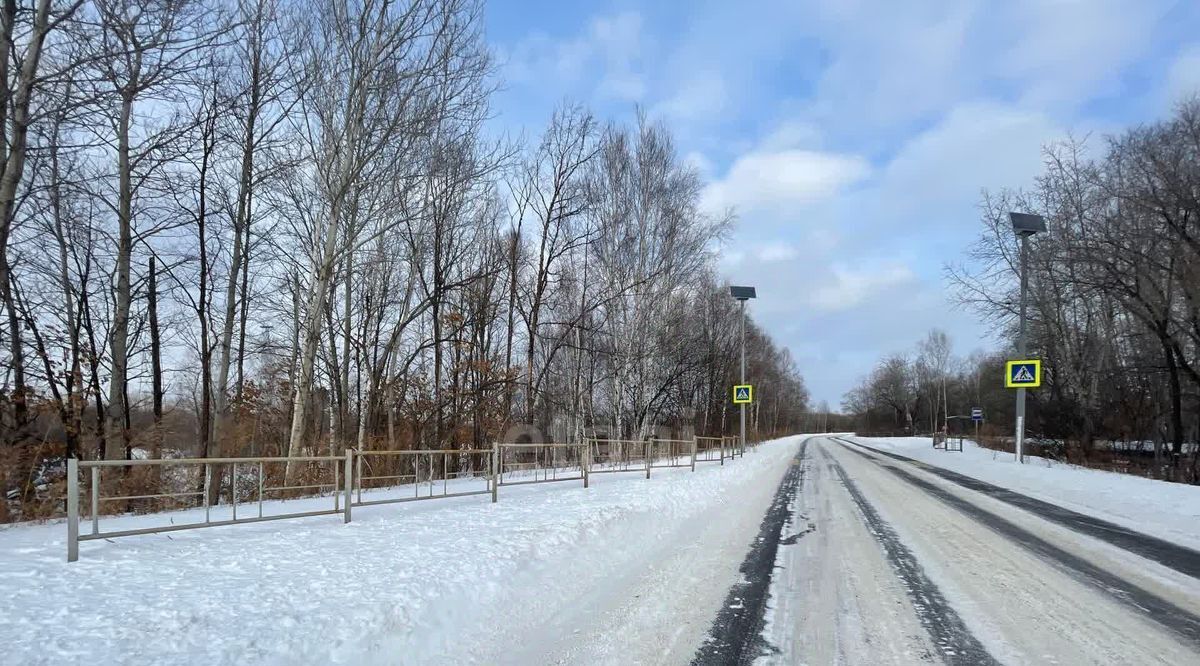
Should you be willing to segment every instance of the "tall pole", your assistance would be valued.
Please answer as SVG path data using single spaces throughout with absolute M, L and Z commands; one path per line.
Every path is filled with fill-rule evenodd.
M 746 300 L 740 300 L 741 312 L 741 343 L 740 384 L 744 385 L 746 381 L 745 329 L 745 310 Z M 739 404 L 740 410 L 740 431 L 741 451 L 744 456 L 746 443 L 746 403 Z
M 1026 305 L 1028 281 L 1027 259 L 1028 251 L 1028 235 L 1023 233 L 1021 237 L 1019 327 L 1017 343 L 1018 358 L 1024 361 L 1026 354 Z M 1023 450 L 1026 392 L 1026 388 L 1018 387 L 1016 397 L 1015 454 L 1018 463 L 1024 463 Z

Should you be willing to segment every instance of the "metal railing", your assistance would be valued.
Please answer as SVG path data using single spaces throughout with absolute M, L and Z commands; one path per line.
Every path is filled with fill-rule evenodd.
M 354 451 L 355 469 L 353 476 L 355 495 L 353 507 L 486 494 L 491 492 L 494 458 L 492 449 L 439 449 L 435 450 L 374 451 Z M 372 489 L 392 488 L 412 485 L 412 495 L 391 498 L 363 499 L 363 488 Z M 468 479 L 482 480 L 485 486 L 480 489 L 462 489 L 463 481 Z
M 488 494 L 498 501 L 498 487 L 564 481 L 581 481 L 587 489 L 591 473 L 644 470 L 648 479 L 653 467 L 690 467 L 694 472 L 696 461 L 731 459 L 737 437 L 695 437 L 690 440 L 651 439 L 646 441 L 590 439 L 578 444 L 493 443 L 492 449 L 451 449 L 395 451 L 347 451 L 344 456 L 255 457 L 233 458 L 67 461 L 67 494 L 68 562 L 78 561 L 80 541 L 150 534 L 265 521 L 342 514 L 344 522 L 351 523 L 352 507 Z M 190 509 L 204 508 L 203 520 L 148 527 L 102 531 L 101 518 L 103 503 L 125 502 L 127 515 L 137 502 L 172 502 Z M 328 492 L 332 495 L 333 508 L 264 514 L 264 501 L 318 498 Z M 81 535 L 81 472 L 88 470 L 87 494 L 91 531 Z M 364 492 L 412 485 L 412 496 L 364 497 Z M 230 517 L 213 519 L 213 508 L 228 509 Z M 121 469 L 121 476 L 104 478 L 104 468 Z M 136 492 L 148 482 L 158 483 L 153 492 Z M 472 481 L 483 481 L 484 488 L 471 488 Z M 153 474 L 138 474 L 139 469 L 153 468 Z M 103 494 L 106 487 L 116 493 Z M 227 492 L 228 504 L 221 503 Z
M 495 479 L 492 486 L 493 502 L 497 501 L 498 487 L 542 483 L 581 480 L 584 487 L 588 488 L 587 444 L 576 444 L 495 443 L 493 448 Z
M 695 469 L 697 446 L 697 437 L 690 439 L 651 439 L 651 457 L 650 468 L 678 468 L 689 467 L 693 472 Z
M 708 437 L 696 436 L 697 446 L 696 461 L 701 462 L 719 462 L 722 466 L 727 458 L 732 460 L 738 449 L 738 436 Z
M 744 457 L 747 445 L 742 442 L 739 436 L 726 436 L 722 438 L 726 441 L 726 455 L 731 459 L 733 458 Z
M 305 456 L 285 458 L 230 458 L 79 461 L 68 458 L 67 492 L 68 562 L 77 561 L 79 542 L 84 541 L 247 523 L 343 513 L 345 522 L 350 522 L 352 465 L 352 453 L 348 451 L 344 457 L 328 456 Z M 204 512 L 204 521 L 101 532 L 100 525 L 100 510 L 102 502 L 122 502 L 131 503 L 144 500 L 172 500 L 200 497 Z M 107 468 L 123 468 L 127 471 L 142 467 L 167 467 L 192 468 L 202 472 L 203 483 L 193 483 L 191 478 L 184 478 L 181 486 L 201 489 L 135 494 L 103 495 L 102 469 Z M 263 502 L 268 495 L 278 493 L 293 493 L 306 490 L 333 491 L 333 509 L 264 515 Z M 267 486 L 266 464 L 293 465 L 297 463 L 328 464 L 329 483 L 308 483 L 285 479 L 283 485 Z M 213 498 L 220 499 L 220 479 L 214 493 L 213 482 L 213 466 L 229 466 L 231 519 L 212 520 Z M 80 534 L 80 469 L 90 470 L 89 486 L 91 533 Z M 254 499 L 239 505 L 257 507 L 254 516 L 238 518 L 239 497 L 245 484 L 240 483 L 239 469 L 243 471 L 250 471 L 257 483 L 250 484 L 256 491 Z
M 590 474 L 631 472 L 644 472 L 649 479 L 652 456 L 650 440 L 635 440 L 590 438 L 585 440 L 587 455 L 587 466 Z

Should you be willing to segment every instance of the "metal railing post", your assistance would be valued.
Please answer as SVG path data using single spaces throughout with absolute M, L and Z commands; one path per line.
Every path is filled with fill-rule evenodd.
M 495 504 L 498 500 L 498 487 L 500 480 L 499 453 L 499 446 L 497 442 L 493 442 L 491 458 L 492 495 L 491 501 Z
M 357 489 L 357 500 L 361 505 L 362 499 L 362 464 L 363 456 L 360 454 L 355 456 L 356 458 L 355 481 L 354 485 Z
M 68 531 L 67 546 L 68 550 L 67 557 L 67 562 L 74 562 L 78 560 L 78 542 L 79 514 L 78 461 L 74 458 L 68 458 L 67 463 L 67 521 Z
M 232 518 L 235 522 L 237 519 L 237 490 L 236 486 L 237 480 L 237 463 L 231 463 L 231 492 L 232 514 Z
M 91 486 L 90 490 L 91 498 L 91 510 L 92 534 L 96 534 L 99 532 L 98 527 L 98 513 L 100 482 L 100 467 L 91 467 Z
M 258 517 L 263 518 L 263 509 L 264 469 L 263 464 L 260 460 L 258 463 Z
M 354 449 L 348 447 L 345 454 L 344 493 L 344 523 L 351 523 L 351 503 L 354 476 L 353 472 L 354 460 Z
M 210 523 L 210 500 L 211 468 L 211 463 L 205 463 L 204 498 L 203 497 L 205 512 L 205 523 Z
M 646 479 L 649 479 L 651 474 L 651 467 L 654 444 L 654 438 L 652 437 L 646 441 L 645 450 L 646 472 Z

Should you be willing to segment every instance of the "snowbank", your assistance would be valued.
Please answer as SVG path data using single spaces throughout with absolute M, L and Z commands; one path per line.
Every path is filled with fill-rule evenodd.
M 933 449 L 929 437 L 879 438 L 847 437 L 869 446 L 902 455 L 994 484 L 1082 513 L 1105 519 L 1129 528 L 1195 549 L 1200 550 L 1200 487 L 1159 481 L 1123 474 L 1085 468 L 1029 456 L 1025 465 L 1017 464 L 1012 455 L 983 448 L 968 439 L 962 452 Z

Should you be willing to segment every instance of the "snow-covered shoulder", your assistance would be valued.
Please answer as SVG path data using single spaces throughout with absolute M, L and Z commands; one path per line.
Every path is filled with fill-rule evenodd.
M 962 452 L 933 449 L 929 437 L 863 438 L 848 438 L 881 450 L 892 452 L 1003 487 L 1082 513 L 1093 516 L 1200 551 L 1200 486 L 1164 482 L 1125 474 L 1090 469 L 1036 457 L 1027 457 L 1027 464 L 1017 464 L 1012 455 L 980 447 L 973 441 L 966 441 Z
M 0 531 L 0 637 L 4 663 L 205 664 L 248 663 L 550 663 L 575 654 L 584 664 L 616 659 L 615 649 L 653 663 L 669 648 L 686 661 L 698 646 L 730 586 L 777 482 L 799 443 L 795 437 L 760 446 L 734 461 L 705 463 L 695 469 L 656 469 L 649 481 L 639 474 L 595 475 L 588 489 L 575 482 L 502 488 L 497 505 L 482 496 L 361 508 L 348 525 L 334 515 L 88 542 L 79 563 L 66 564 L 64 524 L 22 525 Z M 116 518 L 123 528 L 170 518 L 156 515 Z M 744 540 L 730 537 L 744 525 Z

